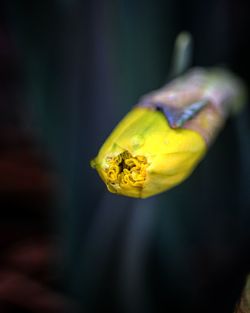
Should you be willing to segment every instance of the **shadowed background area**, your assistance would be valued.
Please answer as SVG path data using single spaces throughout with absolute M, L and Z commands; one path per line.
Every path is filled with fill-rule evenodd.
M 155 1 L 109 0 L 105 1 L 55 0 L 31 1 L 3 0 L 0 4 L 0 188 L 1 225 L 0 232 L 0 312 L 93 312 L 126 313 L 185 312 L 200 313 L 233 312 L 245 284 L 246 276 L 250 269 L 250 121 L 249 104 L 239 116 L 229 120 L 204 160 L 186 182 L 166 193 L 144 200 L 136 200 L 110 194 L 89 164 L 112 129 L 137 101 L 140 96 L 163 85 L 166 80 L 175 36 L 183 29 L 190 31 L 194 38 L 194 65 L 205 66 L 225 64 L 246 80 L 248 87 L 250 82 L 249 3 L 243 0 L 185 1 L 181 0 Z

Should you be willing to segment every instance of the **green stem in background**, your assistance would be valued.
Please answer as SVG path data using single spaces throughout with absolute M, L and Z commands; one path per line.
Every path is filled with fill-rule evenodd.
M 193 49 L 193 42 L 191 34 L 189 32 L 183 31 L 177 36 L 174 47 L 172 57 L 170 71 L 169 79 L 171 79 L 182 74 L 184 72 L 191 66 Z

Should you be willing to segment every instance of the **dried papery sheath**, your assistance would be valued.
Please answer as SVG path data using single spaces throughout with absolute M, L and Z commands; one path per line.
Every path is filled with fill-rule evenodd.
M 211 144 L 219 131 L 225 123 L 226 119 L 230 114 L 237 113 L 242 107 L 245 101 L 245 89 L 241 80 L 225 69 L 219 68 L 205 69 L 199 68 L 195 68 L 190 70 L 185 74 L 171 82 L 162 88 L 147 95 L 142 98 L 138 105 L 145 108 L 162 111 L 171 127 L 175 129 L 180 128 L 193 130 L 198 132 L 204 139 L 207 145 Z
M 176 186 L 188 177 L 204 156 L 207 150 L 224 124 L 228 116 L 240 110 L 245 101 L 245 89 L 242 81 L 229 71 L 225 69 L 217 68 L 206 69 L 200 68 L 195 68 L 174 79 L 163 87 L 141 98 L 139 102 L 116 127 L 101 148 L 97 156 L 91 163 L 107 186 L 108 190 L 114 193 L 132 197 L 144 198 L 155 195 Z

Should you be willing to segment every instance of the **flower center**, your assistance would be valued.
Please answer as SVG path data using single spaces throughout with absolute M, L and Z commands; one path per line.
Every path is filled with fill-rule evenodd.
M 128 151 L 125 151 L 120 154 L 114 157 L 108 157 L 107 160 L 108 166 L 106 170 L 107 186 L 111 192 L 117 192 L 115 187 L 126 188 L 142 188 L 144 184 L 146 177 L 146 168 L 148 164 L 146 157 L 138 155 L 133 157 Z

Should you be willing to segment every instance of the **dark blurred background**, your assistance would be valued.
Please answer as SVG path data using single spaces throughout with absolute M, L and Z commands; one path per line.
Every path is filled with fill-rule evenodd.
M 1 0 L 0 5 L 0 207 L 0 312 L 81 312 L 138 313 L 185 312 L 200 313 L 233 312 L 242 292 L 250 266 L 250 122 L 249 103 L 239 116 L 229 120 L 205 159 L 187 181 L 170 191 L 146 200 L 136 200 L 109 194 L 97 175 L 89 166 L 89 162 L 115 125 L 142 95 L 161 86 L 166 80 L 174 39 L 181 30 L 189 30 L 194 36 L 194 66 L 226 65 L 243 78 L 249 87 L 250 79 L 249 4 L 247 0 L 213 0 L 207 1 L 185 0 L 91 0 L 51 0 L 35 1 Z

